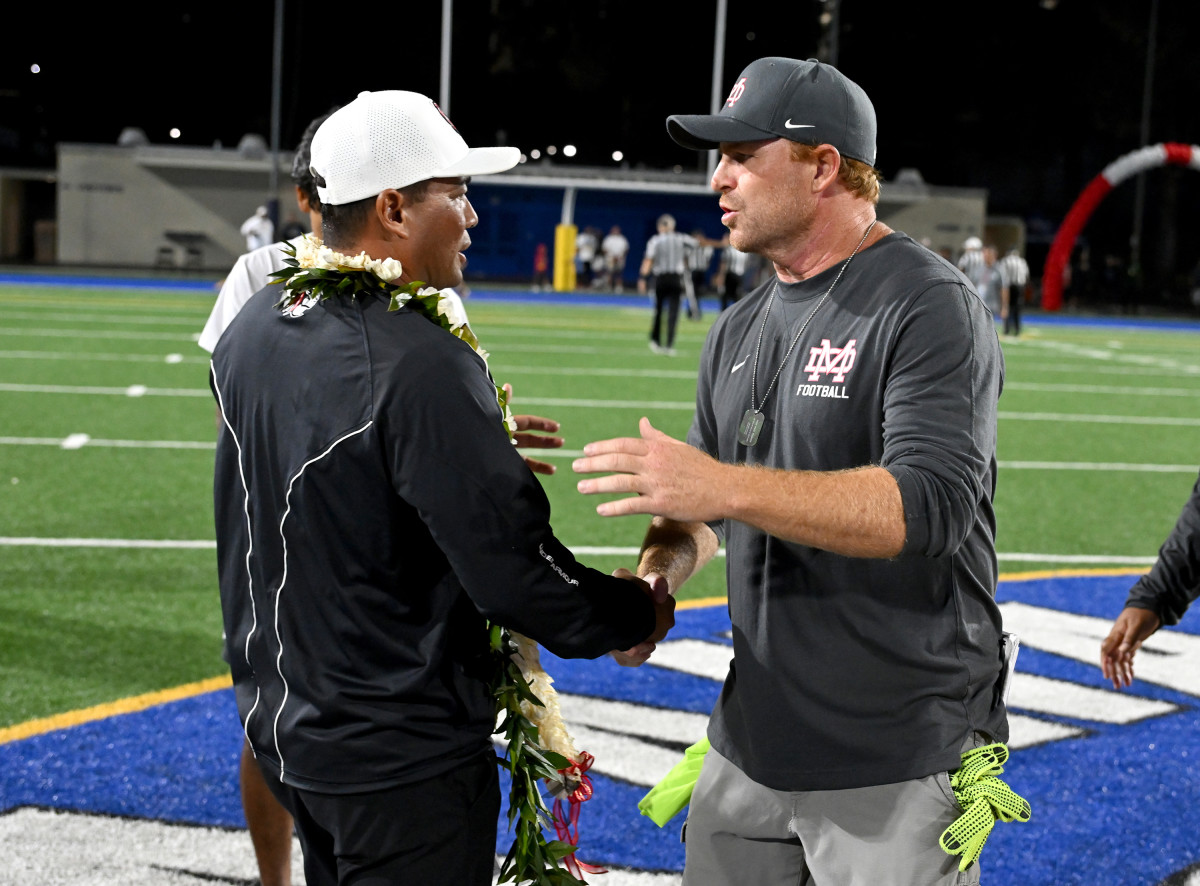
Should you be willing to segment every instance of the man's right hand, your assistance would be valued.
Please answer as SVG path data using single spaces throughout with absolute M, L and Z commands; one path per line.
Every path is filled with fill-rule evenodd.
M 655 650 L 657 642 L 665 638 L 670 629 L 674 627 L 675 599 L 670 593 L 666 579 L 660 575 L 650 574 L 643 579 L 639 579 L 627 569 L 617 569 L 613 574 L 617 577 L 644 583 L 655 608 L 656 622 L 654 632 L 641 643 L 630 649 L 622 651 L 613 650 L 610 654 L 617 663 L 626 667 L 636 667 L 644 664 Z

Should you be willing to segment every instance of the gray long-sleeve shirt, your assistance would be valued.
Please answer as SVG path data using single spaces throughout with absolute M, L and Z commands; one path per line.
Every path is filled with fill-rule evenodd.
M 834 471 L 878 464 L 893 473 L 899 486 L 908 527 L 903 552 L 893 560 L 852 558 L 784 541 L 732 520 L 714 528 L 725 537 L 734 658 L 708 732 L 714 746 L 758 782 L 780 790 L 840 789 L 902 781 L 958 767 L 962 742 L 973 729 L 1005 741 L 1008 721 L 996 689 L 1001 669 L 1001 617 L 993 598 L 997 579 L 993 506 L 998 401 L 1004 365 L 991 315 L 959 271 L 903 234 L 892 234 L 856 256 L 826 302 L 814 314 L 762 409 L 766 418 L 757 444 L 748 448 L 737 441 L 738 425 L 750 402 L 757 339 L 773 281 L 723 313 L 713 325 L 702 356 L 696 415 L 688 441 L 725 462 L 759 464 L 772 468 Z M 760 402 L 792 339 L 839 271 L 837 266 L 795 285 L 780 285 L 763 333 L 756 388 Z

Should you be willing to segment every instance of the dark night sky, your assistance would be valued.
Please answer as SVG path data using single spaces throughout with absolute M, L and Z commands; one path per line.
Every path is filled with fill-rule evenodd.
M 872 96 L 879 119 L 879 166 L 887 179 L 912 166 L 934 185 L 988 188 L 990 212 L 1045 220 L 1052 231 L 1087 182 L 1109 162 L 1139 146 L 1151 3 L 1126 0 L 1061 0 L 1050 10 L 1037 1 L 890 3 L 842 0 L 838 66 Z M 580 148 L 574 163 L 605 166 L 618 148 L 632 166 L 697 168 L 698 155 L 675 146 L 665 134 L 665 116 L 709 110 L 716 0 L 683 3 L 658 0 L 454 0 L 450 115 L 470 144 L 513 143 L 524 150 L 572 142 Z M 234 146 L 247 131 L 269 138 L 274 4 L 268 0 L 166 2 L 123 13 L 99 5 L 52 22 L 26 2 L 23 11 L 6 15 L 6 51 L 0 63 L 0 166 L 52 166 L 58 141 L 114 143 L 123 127 L 140 126 L 154 143 L 169 143 L 169 127 L 181 128 L 180 144 Z M 404 88 L 438 97 L 441 4 L 287 1 L 280 147 L 291 149 L 309 119 L 365 89 Z M 1200 64 L 1187 0 L 1159 0 L 1149 142 L 1200 142 Z M 821 35 L 818 0 L 779 4 L 730 0 L 722 97 L 744 64 L 763 55 L 816 56 Z M 1175 262 L 1188 270 L 1200 257 L 1200 229 L 1192 219 L 1200 194 L 1200 175 L 1174 167 L 1146 175 L 1145 248 L 1174 238 Z M 1134 187 L 1112 194 L 1089 224 L 1088 235 L 1123 246 L 1132 228 Z

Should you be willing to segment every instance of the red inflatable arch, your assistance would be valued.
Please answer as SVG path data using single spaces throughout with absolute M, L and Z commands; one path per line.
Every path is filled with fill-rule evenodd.
M 1177 143 L 1164 143 L 1142 148 L 1125 155 L 1110 164 L 1086 186 L 1065 217 L 1050 248 L 1044 268 L 1042 284 L 1042 309 L 1053 311 L 1060 309 L 1062 301 L 1063 273 L 1076 240 L 1090 216 L 1104 197 L 1122 181 L 1146 169 L 1169 165 L 1189 166 L 1200 171 L 1200 146 Z

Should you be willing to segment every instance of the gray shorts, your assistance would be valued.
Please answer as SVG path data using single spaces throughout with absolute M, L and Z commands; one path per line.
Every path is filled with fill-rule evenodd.
M 963 812 L 953 794 L 947 772 L 911 781 L 856 789 L 801 792 L 776 791 L 756 783 L 714 750 L 709 750 L 696 785 L 685 825 L 686 861 L 683 886 L 891 886 L 963 886 L 980 883 L 979 863 L 959 873 L 959 858 L 940 849 L 939 836 Z

